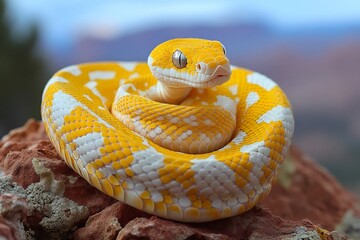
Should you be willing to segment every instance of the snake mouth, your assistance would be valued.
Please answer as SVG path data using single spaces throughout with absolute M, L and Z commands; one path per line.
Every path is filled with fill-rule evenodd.
M 224 83 L 229 80 L 232 72 L 230 67 L 218 66 L 211 74 L 197 73 L 193 75 L 188 74 L 181 76 L 175 74 L 171 74 L 171 71 L 164 71 L 158 68 L 152 69 L 153 74 L 159 81 L 164 82 L 169 86 L 178 87 L 183 87 L 208 88 L 213 87 Z
M 212 87 L 223 84 L 224 83 L 230 79 L 231 74 L 231 70 L 230 66 L 224 66 L 220 65 L 210 74 L 199 74 L 200 80 L 197 86 L 200 87 Z
M 230 77 L 232 72 L 231 71 L 230 65 L 225 66 L 219 65 L 210 76 L 209 80 L 205 82 L 208 83 L 209 83 L 213 81 L 216 82 L 220 83 L 216 85 L 218 85 L 223 83 L 227 81 Z
M 230 76 L 230 74 L 226 75 L 218 75 L 214 77 L 211 76 L 207 81 L 199 83 L 198 84 L 197 86 L 200 87 L 212 87 L 223 84 L 224 83 L 229 80 Z

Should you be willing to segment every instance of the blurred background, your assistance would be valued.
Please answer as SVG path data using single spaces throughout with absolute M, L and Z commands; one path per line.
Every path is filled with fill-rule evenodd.
M 347 187 L 360 195 L 360 2 L 356 0 L 318 0 L 284 1 L 279 0 L 265 1 L 252 1 L 226 0 L 220 1 L 198 0 L 184 0 L 173 3 L 163 0 L 149 2 L 145 0 L 127 1 L 108 0 L 104 1 L 68 0 L 39 0 L 35 1 L 21 0 L 0 0 L 0 138 L 11 129 L 23 125 L 29 117 L 40 119 L 40 105 L 42 89 L 53 73 L 62 67 L 82 62 L 110 60 L 121 61 L 128 60 L 145 61 L 151 49 L 162 41 L 177 37 L 196 37 L 220 40 L 227 48 L 228 56 L 232 64 L 252 69 L 265 74 L 277 81 L 287 94 L 293 105 L 296 123 L 294 143 L 328 169 Z

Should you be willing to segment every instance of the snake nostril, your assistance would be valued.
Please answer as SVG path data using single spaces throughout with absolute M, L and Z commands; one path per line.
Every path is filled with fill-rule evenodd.
M 198 62 L 195 67 L 197 72 L 203 74 L 205 74 L 207 72 L 208 66 L 205 62 Z

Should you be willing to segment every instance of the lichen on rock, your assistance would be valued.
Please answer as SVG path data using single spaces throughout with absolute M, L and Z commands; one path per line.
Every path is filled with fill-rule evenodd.
M 360 239 L 360 216 L 356 216 L 352 210 L 351 210 L 347 212 L 341 222 L 336 226 L 336 230 L 340 232 L 346 233 L 348 236 L 354 239 Z
M 4 176 L 0 178 L 0 194 L 9 193 L 27 201 L 28 205 L 29 216 L 42 216 L 39 223 L 51 239 L 61 239 L 79 222 L 86 219 L 88 216 L 88 210 L 86 206 L 82 206 L 67 198 L 62 196 L 64 192 L 64 184 L 60 181 L 55 180 L 53 173 L 42 165 L 41 160 L 37 159 L 32 160 L 36 172 L 40 175 L 40 181 L 30 185 L 25 189 L 13 182 L 9 176 Z
M 67 198 L 63 197 L 64 189 L 64 183 L 60 181 L 55 180 L 54 175 L 50 170 L 43 166 L 39 159 L 33 159 L 32 161 L 36 172 L 40 177 L 40 182 L 32 184 L 26 189 L 27 199 L 29 202 L 31 215 L 37 212 L 44 216 L 39 223 L 45 230 L 46 232 L 51 233 L 53 238 L 62 236 L 68 232 L 78 222 L 87 218 L 88 216 L 88 210 L 85 206 L 81 206 Z
M 12 194 L 2 194 L 0 197 L 0 240 L 3 236 L 6 239 L 25 239 L 26 233 L 24 228 L 23 221 L 26 217 L 28 208 L 27 209 L 27 204 L 25 200 L 16 196 Z
M 293 239 L 308 239 L 317 240 L 321 240 L 321 238 L 316 230 L 308 230 L 306 227 L 302 226 L 298 226 L 300 227 L 296 227 L 294 232 L 291 237 Z
M 13 182 L 11 176 L 1 176 L 0 179 L 0 195 L 7 194 L 12 194 L 18 196 L 19 198 L 26 199 L 26 192 L 24 188 L 20 186 L 15 182 Z

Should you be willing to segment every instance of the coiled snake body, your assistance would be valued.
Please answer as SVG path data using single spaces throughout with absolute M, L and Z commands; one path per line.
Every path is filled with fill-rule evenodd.
M 42 117 L 49 137 L 58 152 L 68 165 L 92 185 L 103 192 L 140 210 L 166 218 L 186 222 L 204 222 L 239 214 L 251 208 L 268 194 L 277 172 L 289 147 L 294 128 L 292 112 L 286 96 L 274 82 L 261 74 L 229 65 L 223 46 L 219 42 L 199 39 L 174 39 L 161 44 L 151 52 L 147 64 L 140 62 L 117 62 L 95 63 L 71 66 L 56 73 L 44 89 L 42 104 Z

